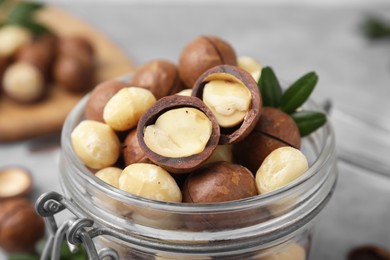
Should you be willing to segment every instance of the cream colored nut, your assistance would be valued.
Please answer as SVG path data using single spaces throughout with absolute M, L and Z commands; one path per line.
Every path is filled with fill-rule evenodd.
M 296 243 L 292 243 L 286 247 L 272 254 L 265 257 L 259 258 L 262 260 L 305 260 L 306 258 L 306 253 L 304 248 L 300 245 Z
M 110 126 L 100 122 L 89 120 L 81 121 L 72 132 L 71 137 L 71 141 L 75 152 L 83 163 L 84 163 L 89 167 L 93 169 L 100 169 L 111 166 L 116 162 L 120 154 L 120 143 L 116 134 Z
M 238 68 L 239 67 L 245 70 L 251 74 L 254 79 L 255 79 L 257 83 L 259 79 L 261 74 L 262 69 L 262 65 L 260 64 L 254 59 L 248 56 L 242 56 L 237 59 L 238 64 Z
M 16 25 L 9 25 L 2 27 L 0 30 L 0 55 L 3 56 L 9 56 L 15 54 L 20 48 L 22 46 L 28 43 L 32 39 L 32 35 L 28 30 Z
M 305 156 L 300 150 L 290 147 L 281 147 L 271 152 L 265 159 L 258 170 L 256 174 L 256 183 L 258 190 L 261 194 L 263 193 L 270 192 L 288 184 L 303 174 L 308 168 L 308 164 L 307 160 Z
M 192 89 L 185 89 L 183 90 L 179 91 L 181 92 L 175 93 L 178 95 L 187 96 L 191 96 L 192 92 Z
M 156 100 L 154 96 L 149 90 L 141 88 L 135 87 L 128 87 L 120 90 L 109 100 L 105 106 L 103 113 L 103 118 L 105 122 L 109 125 L 115 130 L 120 131 L 124 131 L 132 128 L 136 126 L 139 120 L 142 115 L 150 106 L 156 102 Z
M 169 202 L 182 202 L 182 195 L 180 189 L 172 176 L 167 171 L 160 167 L 153 164 L 140 163 L 136 163 L 128 166 L 124 169 L 119 179 L 119 188 L 131 194 L 154 200 Z
M 122 169 L 115 167 L 108 167 L 101 169 L 94 175 L 108 184 L 116 188 L 119 188 L 119 179 L 121 172 L 122 174 Z
M 233 159 L 232 158 L 232 145 L 218 145 L 217 147 L 212 154 L 209 159 L 205 162 L 202 164 L 205 165 L 211 163 L 220 161 L 224 161 L 232 163 Z
M 238 82 L 227 81 L 221 80 L 214 80 L 209 82 L 204 86 L 203 95 L 203 99 L 204 103 L 208 106 L 215 116 L 217 120 L 219 125 L 227 128 L 235 126 L 241 123 L 244 119 L 246 115 L 250 108 L 251 100 L 251 94 L 247 87 L 242 84 Z
M 202 152 L 205 148 L 211 136 L 212 130 L 212 124 L 209 118 L 201 111 L 195 108 L 189 107 L 184 107 L 167 111 L 158 117 L 154 125 L 147 126 L 144 131 L 144 140 L 146 145 L 154 152 L 160 155 L 173 158 L 187 157 Z
M 19 101 L 24 102 L 29 102 L 34 101 L 41 97 L 45 89 L 45 81 L 43 76 L 39 69 L 29 63 L 25 62 L 17 62 L 8 67 L 4 73 L 3 80 L 3 88 L 5 93 L 12 98 Z

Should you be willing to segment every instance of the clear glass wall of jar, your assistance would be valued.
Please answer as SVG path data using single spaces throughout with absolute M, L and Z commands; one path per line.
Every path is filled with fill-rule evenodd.
M 214 204 L 191 204 L 158 202 L 131 195 L 116 189 L 100 180 L 86 167 L 81 162 L 73 151 L 70 139 L 70 135 L 73 129 L 83 118 L 83 111 L 87 96 L 71 112 L 64 125 L 62 135 L 62 152 L 60 164 L 60 180 L 65 196 L 88 218 L 94 221 L 94 226 L 103 227 L 108 230 L 113 230 L 112 234 L 96 237 L 94 241 L 97 248 L 108 247 L 117 251 L 121 259 L 298 259 L 308 259 L 312 237 L 312 230 L 320 212 L 330 198 L 336 182 L 337 175 L 334 134 L 329 123 L 302 141 L 302 150 L 309 160 L 310 168 L 303 176 L 284 187 L 266 194 L 237 201 Z M 320 109 L 314 104 L 308 101 L 308 107 L 312 110 Z M 269 258 L 278 254 L 280 258 Z

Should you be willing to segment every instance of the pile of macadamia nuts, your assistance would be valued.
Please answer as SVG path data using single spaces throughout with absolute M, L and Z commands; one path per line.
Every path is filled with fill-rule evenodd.
M 290 116 L 277 108 L 263 107 L 261 95 L 257 83 L 262 68 L 260 64 L 250 57 L 237 58 L 235 52 L 229 43 L 215 36 L 200 36 L 191 42 L 182 50 L 178 65 L 166 60 L 153 60 L 140 67 L 134 74 L 129 82 L 111 80 L 99 84 L 91 92 L 84 111 L 84 119 L 76 126 L 71 135 L 71 140 L 74 151 L 83 163 L 98 177 L 117 188 L 135 195 L 150 199 L 169 202 L 202 203 L 233 201 L 273 191 L 291 182 L 308 169 L 307 159 L 300 150 L 301 139 L 297 126 Z
M 102 82 L 91 91 L 84 110 L 83 119 L 72 131 L 71 140 L 74 151 L 79 158 L 91 171 L 97 177 L 116 188 L 134 195 L 153 200 L 174 203 L 215 203 L 239 200 L 271 192 L 291 182 L 303 174 L 309 167 L 305 155 L 300 151 L 301 137 L 297 126 L 292 118 L 284 112 L 276 108 L 262 107 L 262 97 L 257 83 L 263 67 L 251 57 L 238 57 L 230 44 L 216 36 L 200 36 L 189 43 L 181 52 L 178 65 L 166 60 L 153 60 L 140 67 L 134 74 L 129 82 L 114 80 Z M 298 259 L 305 259 L 304 249 L 298 250 L 303 255 Z
M 39 35 L 35 35 L 23 27 L 16 25 L 7 25 L 0 28 L 0 94 L 7 96 L 17 103 L 27 104 L 36 102 L 44 99 L 48 95 L 50 87 L 59 87 L 74 92 L 81 92 L 90 90 L 94 86 L 95 58 L 94 49 L 92 44 L 89 39 L 79 35 L 72 35 L 60 37 L 52 33 L 44 33 Z

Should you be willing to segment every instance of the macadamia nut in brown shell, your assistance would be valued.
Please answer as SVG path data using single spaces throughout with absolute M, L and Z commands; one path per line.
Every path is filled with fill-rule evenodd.
M 237 58 L 234 50 L 230 44 L 220 38 L 213 36 L 200 36 L 189 43 L 181 52 L 179 60 L 179 73 L 182 80 L 187 88 L 192 88 L 199 76 L 209 69 L 215 66 L 224 64 L 237 65 Z
M 182 89 L 182 85 L 180 80 L 177 66 L 171 62 L 166 60 L 154 60 L 145 64 L 138 69 L 134 74 L 130 83 L 130 85 L 140 87 L 146 88 L 152 92 L 156 99 L 159 99 L 165 96 L 174 94 L 178 92 Z
M 44 222 L 42 218 L 36 214 L 34 207 L 27 199 L 17 198 L 8 200 L 0 204 L 0 247 L 8 252 L 33 252 L 35 244 L 44 236 L 45 230 Z
M 187 173 L 201 166 L 211 155 L 216 148 L 219 138 L 219 127 L 213 114 L 200 99 L 189 96 L 172 95 L 158 100 L 154 105 L 149 108 L 141 118 L 137 127 L 137 134 L 139 145 L 149 159 L 153 162 L 172 173 Z
M 249 169 L 254 173 L 256 172 L 265 158 L 274 150 L 280 147 L 287 146 L 291 146 L 299 149 L 301 144 L 301 139 L 298 127 L 294 121 L 290 116 L 279 109 L 270 107 L 263 107 L 263 113 L 254 130 L 243 140 L 233 145 L 233 157 L 235 161 L 243 165 Z
M 221 136 L 219 144 L 230 144 L 238 142 L 246 137 L 253 130 L 261 115 L 262 111 L 262 99 L 256 82 L 248 72 L 240 68 L 229 65 L 219 65 L 208 70 L 199 77 L 194 86 L 192 95 L 201 99 L 211 110 L 216 117 L 221 129 Z

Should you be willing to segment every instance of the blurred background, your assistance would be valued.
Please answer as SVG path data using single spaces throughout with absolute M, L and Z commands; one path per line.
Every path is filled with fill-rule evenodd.
M 342 1 L 288 1 L 284 0 L 270 1 L 205 1 L 134 1 L 130 0 L 100 1 L 45 1 L 45 2 L 82 21 L 105 37 L 113 51 L 110 62 L 120 68 L 106 75 L 118 76 L 129 73 L 138 66 L 152 59 L 162 58 L 177 62 L 181 49 L 190 41 L 199 35 L 206 34 L 217 35 L 231 43 L 239 56 L 249 55 L 265 66 L 272 66 L 282 84 L 288 84 L 309 71 L 315 71 L 320 78 L 312 97 L 319 104 L 331 103 L 329 118 L 335 130 L 339 163 L 339 178 L 335 193 L 323 212 L 316 228 L 316 237 L 310 260 L 344 259 L 352 248 L 363 245 L 377 245 L 390 250 L 390 116 L 390 30 L 382 37 L 367 33 L 366 26 L 369 17 L 374 17 L 390 24 L 390 2 L 385 0 L 365 1 L 346 0 Z M 60 191 L 58 180 L 59 138 L 57 133 L 19 140 L 0 142 L 0 168 L 10 165 L 20 165 L 31 170 L 34 182 L 32 201 L 46 191 Z M 368 28 L 370 33 L 377 33 L 380 28 L 376 25 Z M 60 19 L 53 19 L 52 23 L 63 23 Z M 0 117 L 4 115 L 4 108 L 0 107 Z M 0 259 L 6 259 L 6 254 L 2 252 Z M 104 52 L 104 57 L 108 57 L 112 52 Z M 118 62 L 117 56 L 125 56 Z M 25 114 L 30 110 L 24 106 Z

